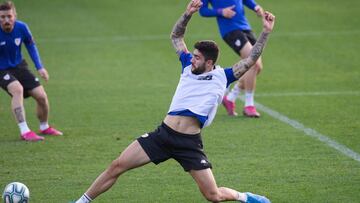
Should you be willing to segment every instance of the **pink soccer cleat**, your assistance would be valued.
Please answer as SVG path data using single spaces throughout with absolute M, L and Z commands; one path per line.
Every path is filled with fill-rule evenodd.
M 35 132 L 31 131 L 28 132 L 21 135 L 21 139 L 27 141 L 41 141 L 45 139 L 44 137 L 38 136 Z
M 244 107 L 243 111 L 243 115 L 247 117 L 259 118 L 260 116 L 260 112 L 259 114 L 256 110 L 256 107 L 254 106 L 248 106 Z
M 56 129 L 50 126 L 50 127 L 44 130 L 40 130 L 40 131 L 39 133 L 43 135 L 58 136 L 62 135 L 64 134 L 60 131 L 59 131 Z
M 226 109 L 229 116 L 235 116 L 239 115 L 235 112 L 235 106 L 236 108 L 235 102 L 229 101 L 231 100 L 228 100 L 226 96 L 224 96 L 222 102 L 222 103 Z

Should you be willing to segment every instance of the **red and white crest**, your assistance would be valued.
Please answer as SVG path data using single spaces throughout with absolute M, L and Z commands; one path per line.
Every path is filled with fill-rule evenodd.
M 15 38 L 15 40 L 14 41 L 17 46 L 19 46 L 21 42 L 21 38 Z

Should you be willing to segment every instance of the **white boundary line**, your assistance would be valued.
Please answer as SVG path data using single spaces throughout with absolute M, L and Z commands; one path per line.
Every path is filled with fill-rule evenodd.
M 360 162 L 360 154 L 335 141 L 311 128 L 308 128 L 299 122 L 295 120 L 289 118 L 259 103 L 255 102 L 256 107 L 260 110 L 265 112 L 270 115 L 270 116 L 287 124 L 298 130 L 303 132 L 307 135 L 316 139 L 324 143 L 330 147 L 333 148 L 347 156 L 359 162 Z M 244 101 L 244 97 L 240 97 L 241 100 Z
M 256 94 L 256 97 L 266 97 L 285 96 L 325 96 L 344 95 L 360 95 L 360 91 L 338 91 L 334 92 L 294 92 L 276 93 L 262 93 Z
M 49 37 L 40 38 L 36 41 L 40 42 L 53 43 L 62 43 L 66 42 L 70 43 L 93 42 L 102 42 L 107 41 L 111 42 L 122 41 L 145 41 L 166 40 L 170 40 L 170 30 L 168 34 L 140 35 L 136 36 L 130 35 L 120 35 L 104 36 L 100 36 L 66 37 L 61 38 L 55 37 Z M 291 37 L 301 37 L 336 36 L 350 35 L 359 34 L 360 30 L 345 30 L 343 31 L 314 31 L 292 32 L 286 32 L 276 33 L 272 34 L 272 37 L 282 37 L 286 36 Z M 195 39 L 199 39 L 220 37 L 217 32 L 212 35 L 206 34 L 204 35 L 194 34 L 186 36 L 186 38 Z

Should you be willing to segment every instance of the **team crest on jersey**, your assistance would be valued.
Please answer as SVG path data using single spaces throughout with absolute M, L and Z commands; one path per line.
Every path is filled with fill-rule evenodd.
M 15 40 L 14 41 L 17 46 L 19 46 L 21 42 L 21 38 L 15 38 Z
M 212 80 L 212 75 L 209 75 L 205 76 L 200 76 L 199 75 L 198 80 Z
M 6 41 L 2 41 L 1 43 L 0 41 L 0 46 L 2 46 L 6 45 Z

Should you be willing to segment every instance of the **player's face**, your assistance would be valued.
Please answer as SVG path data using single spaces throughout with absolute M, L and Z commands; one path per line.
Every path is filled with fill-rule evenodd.
M 204 73 L 206 71 L 206 67 L 205 58 L 196 48 L 193 53 L 193 58 L 191 59 L 192 67 L 192 73 L 198 75 Z
M 4 10 L 0 11 L 0 19 L 1 27 L 4 32 L 11 32 L 13 30 L 16 19 L 16 15 L 13 9 L 9 9 L 11 10 Z

